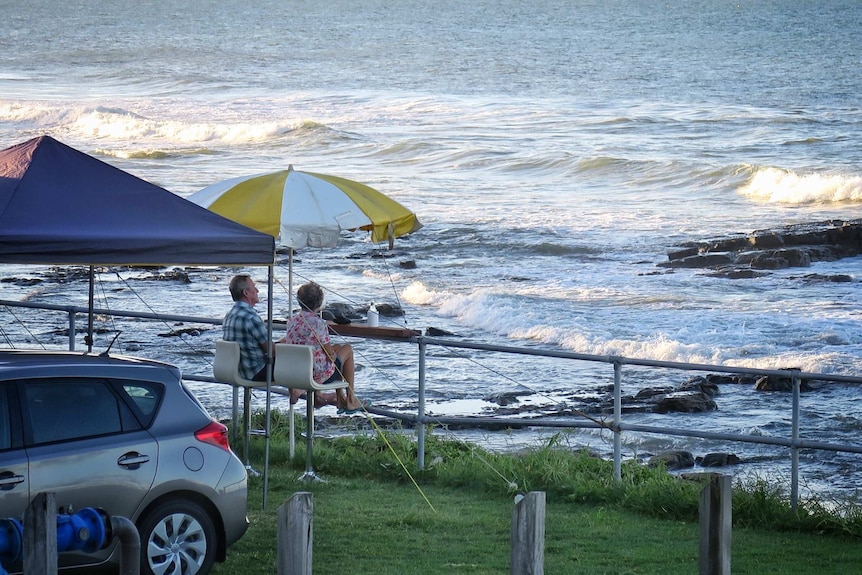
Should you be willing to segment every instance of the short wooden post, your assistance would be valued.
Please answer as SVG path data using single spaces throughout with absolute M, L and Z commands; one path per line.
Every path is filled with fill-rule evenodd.
M 525 496 L 517 498 L 513 513 L 511 530 L 510 571 L 511 575 L 543 575 L 545 512 L 546 497 L 544 492 L 530 492 Z
M 732 493 L 731 476 L 719 474 L 709 474 L 709 482 L 701 491 L 699 512 L 700 538 L 700 555 L 699 559 L 700 575 L 731 575 L 732 504 Z
M 38 493 L 25 511 L 23 526 L 23 572 L 29 575 L 56 575 L 58 570 L 57 529 L 57 520 L 56 501 L 54 493 Z
M 312 575 L 313 523 L 313 494 L 309 492 L 297 492 L 278 509 L 277 526 L 277 575 Z

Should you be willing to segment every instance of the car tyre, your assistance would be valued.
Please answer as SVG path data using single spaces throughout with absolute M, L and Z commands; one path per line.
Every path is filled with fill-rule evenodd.
M 139 532 L 141 537 L 141 565 L 140 574 L 145 575 L 207 575 L 213 566 L 216 552 L 216 532 L 211 518 L 202 507 L 192 501 L 175 499 L 161 503 L 145 515 L 140 522 Z

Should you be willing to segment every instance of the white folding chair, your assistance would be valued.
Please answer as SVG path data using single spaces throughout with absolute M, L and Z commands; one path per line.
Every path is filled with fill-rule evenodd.
M 238 391 L 241 386 L 244 390 L 244 399 L 243 403 L 244 409 L 243 427 L 246 469 L 253 474 L 260 474 L 253 470 L 249 462 L 249 441 L 251 418 L 250 408 L 252 388 L 266 387 L 266 382 L 259 382 L 243 378 L 239 373 L 240 357 L 240 347 L 237 342 L 224 340 L 217 340 L 213 370 L 214 378 L 218 381 L 231 384 L 233 388 L 233 396 L 232 417 L 234 433 L 236 433 L 238 414 Z
M 347 381 L 337 381 L 326 384 L 317 384 L 313 378 L 313 347 L 304 345 L 282 344 L 275 344 L 275 361 L 273 379 L 276 385 L 294 389 L 301 389 L 306 390 L 307 421 L 306 444 L 307 448 L 306 459 L 306 471 L 299 479 L 306 479 L 321 480 L 314 471 L 312 461 L 313 451 L 314 415 L 315 393 L 319 391 L 328 391 L 348 387 Z M 290 423 L 291 445 L 293 442 L 293 408 L 291 405 Z

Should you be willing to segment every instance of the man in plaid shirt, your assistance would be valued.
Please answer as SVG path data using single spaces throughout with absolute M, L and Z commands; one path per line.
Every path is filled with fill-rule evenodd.
M 251 277 L 247 274 L 239 274 L 231 279 L 229 288 L 234 305 L 225 316 L 223 320 L 223 339 L 229 341 L 237 341 L 240 346 L 240 373 L 243 378 L 258 381 L 266 381 L 267 354 L 271 351 L 271 344 L 268 339 L 268 333 L 264 322 L 253 307 L 259 302 L 259 291 Z

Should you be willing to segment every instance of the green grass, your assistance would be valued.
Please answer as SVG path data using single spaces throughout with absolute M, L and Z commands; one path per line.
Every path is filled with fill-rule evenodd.
M 505 455 L 489 453 L 470 445 L 429 436 L 426 452 L 427 470 L 415 470 L 416 446 L 407 434 L 387 432 L 384 438 L 363 435 L 315 442 L 315 468 L 327 483 L 299 481 L 305 463 L 304 442 L 299 441 L 294 461 L 287 458 L 287 447 L 277 417 L 273 429 L 267 509 L 262 508 L 262 478 L 250 479 L 249 532 L 230 550 L 228 560 L 213 571 L 216 575 L 275 574 L 277 557 L 276 509 L 298 491 L 313 493 L 313 565 L 316 575 L 373 574 L 500 574 L 509 572 L 509 538 L 515 493 L 540 490 L 546 493 L 544 572 L 567 574 L 690 574 L 698 572 L 698 497 L 703 484 L 671 476 L 662 470 L 626 464 L 621 485 L 613 481 L 612 464 L 588 454 L 558 449 L 554 442 L 526 453 Z M 845 504 L 843 516 L 831 515 L 816 501 L 793 512 L 778 489 L 765 482 L 748 487 L 734 486 L 733 574 L 843 574 L 857 572 L 862 561 L 860 516 L 857 504 Z M 261 470 L 262 440 L 252 439 L 252 462 Z M 393 451 L 408 469 L 399 465 Z

